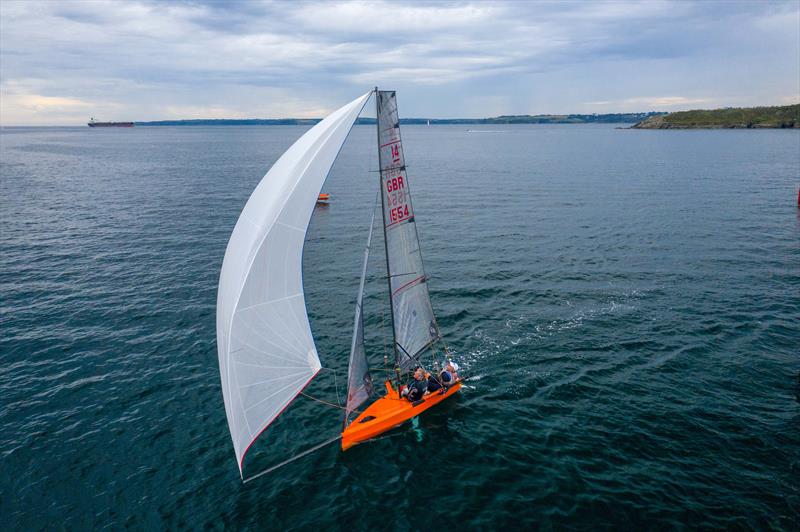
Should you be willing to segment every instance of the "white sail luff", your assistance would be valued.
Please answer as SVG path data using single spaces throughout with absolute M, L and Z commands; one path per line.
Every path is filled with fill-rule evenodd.
M 242 212 L 230 238 L 221 270 L 217 303 L 217 339 L 222 388 L 228 422 L 240 472 L 247 448 L 258 436 L 294 399 L 321 368 L 307 318 L 302 281 L 302 252 L 305 235 L 316 200 L 326 177 L 354 122 L 369 97 L 370 92 L 337 110 L 303 135 L 278 159 L 253 192 Z

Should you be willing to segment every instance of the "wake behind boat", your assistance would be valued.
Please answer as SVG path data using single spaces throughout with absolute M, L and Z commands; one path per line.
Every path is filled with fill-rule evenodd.
M 229 427 L 241 475 L 245 454 L 256 439 L 288 407 L 322 368 L 307 317 L 302 280 L 302 249 L 310 218 L 328 173 L 353 124 L 371 96 L 375 96 L 377 111 L 377 134 L 380 169 L 380 191 L 386 270 L 391 311 L 394 360 L 384 384 L 386 394 L 378 398 L 362 412 L 356 411 L 375 395 L 363 340 L 363 292 L 375 215 L 369 230 L 357 302 L 348 371 L 348 390 L 342 434 L 320 446 L 340 438 L 343 451 L 385 432 L 457 393 L 461 385 L 433 312 L 424 271 L 403 151 L 395 92 L 375 89 L 337 110 L 298 139 L 270 169 L 249 198 L 231 235 L 221 270 L 217 306 L 217 339 L 222 389 Z M 431 361 L 426 372 L 422 359 Z M 441 368 L 436 359 L 444 358 Z

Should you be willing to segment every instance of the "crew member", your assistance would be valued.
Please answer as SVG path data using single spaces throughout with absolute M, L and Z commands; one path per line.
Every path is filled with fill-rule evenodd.
M 458 365 L 454 362 L 450 361 L 446 361 L 444 365 L 444 369 L 440 374 L 439 382 L 446 388 L 453 385 L 459 379 L 457 371 L 458 371 Z
M 441 375 L 437 376 L 428 374 L 428 381 L 427 392 L 432 393 L 443 389 L 443 387 L 441 379 Z
M 415 402 L 421 399 L 427 390 L 428 386 L 428 380 L 424 371 L 421 367 L 417 367 L 414 373 L 413 379 L 408 384 L 403 393 L 410 402 Z

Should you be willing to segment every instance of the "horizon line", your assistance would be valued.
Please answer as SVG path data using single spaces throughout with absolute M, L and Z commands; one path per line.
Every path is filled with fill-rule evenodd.
M 507 114 L 485 117 L 458 117 L 450 118 L 414 117 L 400 118 L 401 122 L 414 121 L 459 121 L 463 122 L 474 121 L 493 120 L 508 117 L 529 117 L 533 118 L 546 117 L 597 117 L 621 115 L 647 115 L 697 111 L 713 111 L 727 109 L 747 109 L 797 106 L 799 103 L 779 105 L 763 105 L 743 107 L 739 106 L 728 106 L 711 109 L 704 109 L 700 108 L 671 111 L 633 111 L 625 112 L 621 111 L 600 113 L 550 113 L 528 114 Z M 272 122 L 287 121 L 304 122 L 321 121 L 325 117 L 314 117 L 306 118 L 286 117 L 284 118 L 167 118 L 144 120 L 123 120 L 119 119 L 103 120 L 103 122 L 131 122 L 143 125 L 162 122 L 224 121 L 257 121 Z M 0 127 L 75 127 L 87 125 L 88 121 L 72 124 L 4 124 L 0 121 Z M 356 124 L 362 120 L 375 121 L 374 117 L 358 117 Z

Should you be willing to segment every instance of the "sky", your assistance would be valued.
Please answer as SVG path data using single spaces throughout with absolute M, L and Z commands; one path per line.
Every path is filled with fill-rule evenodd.
M 505 114 L 591 113 L 665 111 L 733 106 L 782 105 L 800 102 L 800 1 L 669 1 L 615 2 L 491 1 L 427 2 L 396 0 L 367 2 L 307 1 L 74 1 L 0 0 L 0 125 L 81 125 L 89 119 L 142 121 L 164 119 L 321 117 L 374 87 L 397 90 L 401 116 L 439 118 L 499 116 Z

